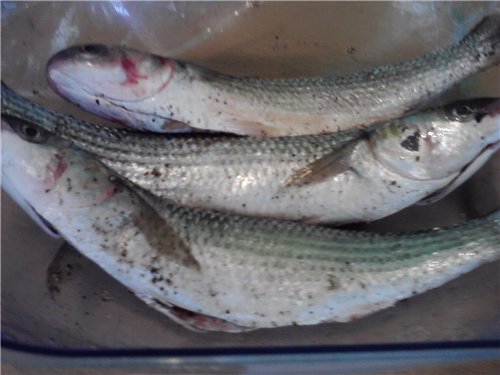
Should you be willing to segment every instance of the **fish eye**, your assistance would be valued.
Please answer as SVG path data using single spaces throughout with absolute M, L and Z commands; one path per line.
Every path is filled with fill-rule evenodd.
M 34 125 L 30 124 L 22 124 L 20 128 L 20 131 L 22 138 L 29 142 L 34 143 L 43 143 L 47 141 L 49 135 L 50 134 L 45 131 Z
M 464 105 L 463 104 L 458 106 L 451 109 L 450 119 L 457 121 L 465 121 L 471 119 L 474 113 L 474 111 L 470 106 Z
M 471 108 L 469 106 L 463 105 L 458 107 L 455 110 L 455 114 L 458 116 L 466 116 L 472 113 L 473 112 Z
M 44 143 L 50 138 L 50 133 L 39 127 L 38 126 L 12 116 L 2 115 L 2 117 L 12 128 L 21 138 L 28 142 L 33 143 Z
M 102 56 L 106 54 L 108 50 L 107 46 L 96 44 L 88 44 L 90 45 L 85 45 L 81 46 L 78 48 L 80 52 L 87 55 L 98 56 Z

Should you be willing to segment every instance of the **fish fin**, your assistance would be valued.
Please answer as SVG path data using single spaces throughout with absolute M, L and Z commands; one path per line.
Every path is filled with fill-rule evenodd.
M 243 120 L 235 119 L 230 119 L 232 120 L 223 121 L 222 127 L 220 131 L 241 135 L 257 137 L 271 136 L 275 136 L 277 131 L 279 132 L 279 130 L 268 126 L 256 121 Z
M 163 254 L 182 265 L 200 272 L 200 264 L 193 255 L 191 247 L 159 213 L 142 199 L 144 204 L 140 212 L 135 218 L 135 223 L 151 247 L 157 250 L 159 254 Z
M 48 267 L 46 273 L 46 285 L 52 300 L 55 300 L 56 294 L 60 293 L 62 283 L 68 280 L 74 270 L 81 267 L 80 265 L 68 261 L 68 256 L 76 255 L 81 257 L 80 253 L 72 246 L 68 242 L 64 242 L 60 247 Z
M 192 132 L 194 128 L 190 126 L 189 126 L 183 122 L 175 120 L 165 119 L 165 121 L 161 126 L 161 132 L 174 133 L 183 133 Z M 149 129 L 145 129 L 146 131 Z
M 201 267 L 199 263 L 193 255 L 191 248 L 187 242 L 178 234 L 161 214 L 161 207 L 170 201 L 160 200 L 152 194 L 126 180 L 117 178 L 115 181 L 128 189 L 133 193 L 134 197 L 140 200 L 142 204 L 140 213 L 134 218 L 134 222 L 145 237 L 150 246 L 158 251 L 159 254 L 163 254 L 182 265 L 200 272 Z
M 348 163 L 348 159 L 357 144 L 357 141 L 353 141 L 333 151 L 296 171 L 284 182 L 284 187 L 288 187 L 295 186 L 299 187 L 320 182 L 327 178 L 332 177 L 345 172 L 351 169 Z
M 250 328 L 237 325 L 226 320 L 195 312 L 188 310 L 158 299 L 149 297 L 139 293 L 135 293 L 138 297 L 151 307 L 162 313 L 176 323 L 192 331 L 202 333 L 213 331 L 236 333 L 254 330 L 254 328 Z
M 416 205 L 428 205 L 436 202 L 444 198 L 473 175 L 476 171 L 480 169 L 500 147 L 500 144 L 495 144 L 485 149 L 470 163 L 447 185 L 443 188 L 435 192 L 423 199 L 416 203 Z

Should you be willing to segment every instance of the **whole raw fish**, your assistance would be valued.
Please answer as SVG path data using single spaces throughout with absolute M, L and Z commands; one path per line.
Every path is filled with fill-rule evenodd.
M 262 139 L 218 135 L 204 136 L 200 135 L 166 136 L 105 128 L 82 122 L 61 114 L 47 110 L 19 96 L 2 85 L 2 113 L 29 121 L 57 134 L 93 155 L 120 175 L 157 196 L 185 205 L 247 215 L 314 222 L 339 223 L 374 220 L 394 213 L 432 194 L 434 199 L 441 197 L 459 185 L 480 167 L 500 147 L 500 99 L 479 99 L 456 102 L 447 106 L 408 116 L 367 131 L 356 129 L 331 135 L 266 138 Z
M 390 306 L 400 300 L 436 287 L 484 263 L 499 258 L 500 212 L 454 227 L 409 234 L 382 235 L 324 228 L 310 225 L 229 215 L 184 207 L 162 201 L 146 193 L 123 186 L 108 170 L 84 153 L 66 145 L 34 125 L 13 121 L 11 127 L 2 123 L 2 182 L 8 180 L 20 196 L 59 231 L 71 244 L 142 299 L 179 322 L 199 328 L 233 331 L 294 325 L 308 325 L 329 322 L 346 322 Z
M 500 61 L 500 15 L 493 15 L 484 18 L 474 29 L 459 42 L 446 48 L 441 48 L 417 58 L 389 66 L 383 66 L 344 76 L 331 76 L 307 78 L 274 79 L 241 78 L 225 75 L 183 62 L 116 46 L 90 45 L 69 48 L 53 56 L 47 66 L 47 77 L 52 88 L 63 97 L 91 112 L 109 119 L 140 129 L 158 132 L 178 131 L 183 122 L 193 128 L 248 135 L 280 136 L 330 133 L 354 127 L 364 126 L 398 117 L 435 97 L 463 79 Z

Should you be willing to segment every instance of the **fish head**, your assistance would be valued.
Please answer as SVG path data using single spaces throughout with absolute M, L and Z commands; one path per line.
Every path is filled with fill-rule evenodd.
M 117 190 L 116 182 L 110 180 L 110 174 L 96 161 L 88 157 L 84 152 L 76 150 L 58 137 L 31 123 L 2 115 L 1 129 L 2 139 L 2 185 L 9 194 L 23 207 L 31 206 L 36 212 L 56 212 L 63 209 L 77 209 L 97 205 L 113 195 Z
M 498 149 L 500 142 L 500 98 L 479 98 L 458 101 L 439 108 L 408 116 L 402 119 L 394 121 L 376 130 L 372 136 L 372 148 L 377 159 L 383 164 L 399 174 L 412 179 L 425 180 L 445 178 L 459 172 L 487 149 Z
M 47 79 L 53 90 L 66 99 L 95 114 L 114 121 L 128 123 L 125 109 L 128 103 L 144 101 L 152 97 L 164 88 L 171 80 L 174 70 L 174 64 L 173 60 L 158 56 L 144 53 L 123 47 L 99 45 L 85 45 L 67 48 L 53 56 L 49 61 L 46 68 Z

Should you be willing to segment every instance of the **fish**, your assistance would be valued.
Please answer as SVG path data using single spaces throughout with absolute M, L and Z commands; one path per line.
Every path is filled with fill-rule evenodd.
M 110 170 L 84 152 L 35 125 L 2 119 L 2 181 L 9 180 L 13 189 L 55 228 L 67 242 L 154 308 L 186 326 L 195 329 L 225 330 L 232 332 L 297 325 L 311 325 L 332 322 L 349 322 L 393 305 L 398 301 L 436 287 L 500 256 L 500 210 L 485 217 L 448 227 L 403 234 L 380 234 L 329 228 L 307 224 L 226 214 L 178 205 L 158 198 L 117 178 Z
M 160 198 L 184 205 L 236 214 L 317 223 L 340 224 L 374 220 L 387 216 L 422 200 L 435 201 L 452 191 L 482 166 L 500 147 L 500 99 L 486 98 L 454 102 L 446 106 L 414 114 L 367 130 L 357 129 L 326 135 L 260 138 L 225 135 L 165 135 L 107 128 L 79 121 L 59 113 L 47 110 L 21 97 L 2 84 L 2 113 L 28 121 L 58 135 L 91 154 L 122 177 Z
M 272 79 L 229 76 L 197 65 L 123 47 L 91 44 L 70 47 L 54 55 L 48 62 L 46 68 L 47 79 L 53 90 L 67 100 L 94 114 L 137 129 L 163 133 L 186 131 L 190 128 L 243 135 L 272 137 L 331 133 L 354 127 L 362 127 L 396 118 L 423 106 L 459 81 L 500 62 L 500 15 L 494 14 L 484 18 L 460 41 L 445 48 L 440 48 L 416 58 L 391 65 L 381 66 L 349 74 L 285 79 Z

